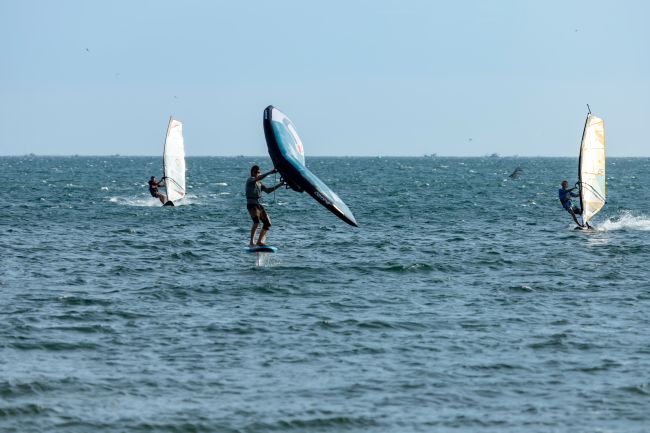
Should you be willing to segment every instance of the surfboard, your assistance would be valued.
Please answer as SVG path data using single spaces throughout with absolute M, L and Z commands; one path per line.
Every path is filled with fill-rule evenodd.
M 168 206 L 170 202 L 173 207 L 173 202 L 182 199 L 185 195 L 186 181 L 185 174 L 186 170 L 185 157 L 184 142 L 182 130 L 182 123 L 170 116 L 167 130 L 165 138 L 163 157 L 163 167 L 164 179 L 168 202 L 164 204 Z
M 246 251 L 250 253 L 255 253 L 253 252 L 260 253 L 273 253 L 277 252 L 278 248 L 271 246 L 266 245 L 268 246 L 262 246 L 246 247 Z
M 335 192 L 330 189 L 327 185 L 306 167 L 303 144 L 291 120 L 283 113 L 271 105 L 264 110 L 263 126 L 269 154 L 282 179 L 293 190 L 299 192 L 306 192 L 322 205 L 342 220 L 353 226 L 358 227 L 356 220 L 351 211 Z
M 171 207 L 175 206 L 173 202 L 172 201 L 168 201 L 162 206 L 173 206 Z

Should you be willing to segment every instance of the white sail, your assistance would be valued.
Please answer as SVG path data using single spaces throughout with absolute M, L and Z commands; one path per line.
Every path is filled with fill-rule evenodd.
M 185 182 L 185 158 L 184 141 L 182 131 L 182 123 L 172 117 L 170 117 L 165 140 L 163 159 L 163 168 L 165 179 L 165 183 L 167 194 L 167 200 L 174 202 L 184 197 L 186 185 Z
M 581 143 L 579 164 L 580 196 L 583 223 L 586 223 L 592 219 L 594 215 L 598 213 L 605 204 L 606 194 L 605 165 L 605 147 L 604 124 L 604 120 L 590 114 L 587 117 Z

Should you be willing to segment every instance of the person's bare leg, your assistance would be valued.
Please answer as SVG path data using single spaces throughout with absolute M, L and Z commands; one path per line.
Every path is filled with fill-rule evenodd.
M 250 234 L 250 242 L 249 246 L 251 247 L 255 246 L 255 244 L 254 240 L 255 236 L 259 223 L 253 223 Z
M 578 220 L 573 210 L 571 210 L 570 213 L 573 219 L 578 226 L 581 227 L 583 226 Z
M 265 211 L 262 215 L 262 218 L 263 226 L 258 239 L 257 245 L 260 246 L 265 246 L 266 237 L 269 230 L 271 226 L 271 222 L 269 216 L 268 216 Z
M 259 246 L 265 246 L 266 244 L 265 245 L 266 236 L 268 232 L 268 229 L 264 228 L 263 228 L 260 233 L 257 244 Z

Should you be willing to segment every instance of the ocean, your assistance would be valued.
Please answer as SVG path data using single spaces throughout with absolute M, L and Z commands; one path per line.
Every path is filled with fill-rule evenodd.
M 251 223 L 245 208 L 244 184 L 253 163 L 269 171 L 272 162 L 264 157 L 191 157 L 187 159 L 188 196 L 175 207 L 163 207 L 147 193 L 147 178 L 162 176 L 161 157 L 23 157 L 0 157 L 1 210 L 0 223 L 0 432 L 21 432 L 649 432 L 650 423 L 650 158 L 609 158 L 607 164 L 608 203 L 592 222 L 596 230 L 578 232 L 556 196 L 561 181 L 577 182 L 577 158 L 393 158 L 307 158 L 308 167 L 344 199 L 361 227 L 347 225 L 305 194 L 283 189 L 264 197 L 273 224 L 267 241 L 280 251 L 259 257 L 245 252 Z M 519 166 L 523 171 L 516 180 L 508 177 Z M 268 187 L 275 183 L 273 174 L 263 181 Z

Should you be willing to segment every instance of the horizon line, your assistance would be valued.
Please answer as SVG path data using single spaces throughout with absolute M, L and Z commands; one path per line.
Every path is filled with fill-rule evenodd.
M 443 158 L 489 158 L 493 159 L 506 158 L 578 158 L 578 156 L 560 155 L 500 155 L 496 154 L 474 155 L 440 155 L 434 154 L 412 155 L 396 155 L 392 154 L 380 155 L 310 155 L 309 158 L 426 158 L 430 159 Z M 113 158 L 118 157 L 122 158 L 126 157 L 141 158 L 162 158 L 162 155 L 126 154 L 47 154 L 25 153 L 23 154 L 0 154 L 0 157 L 109 157 Z M 211 157 L 230 158 L 271 158 L 267 155 L 245 155 L 186 155 L 186 158 L 207 158 Z M 615 156 L 608 156 L 608 158 L 650 158 L 650 155 L 617 155 Z

